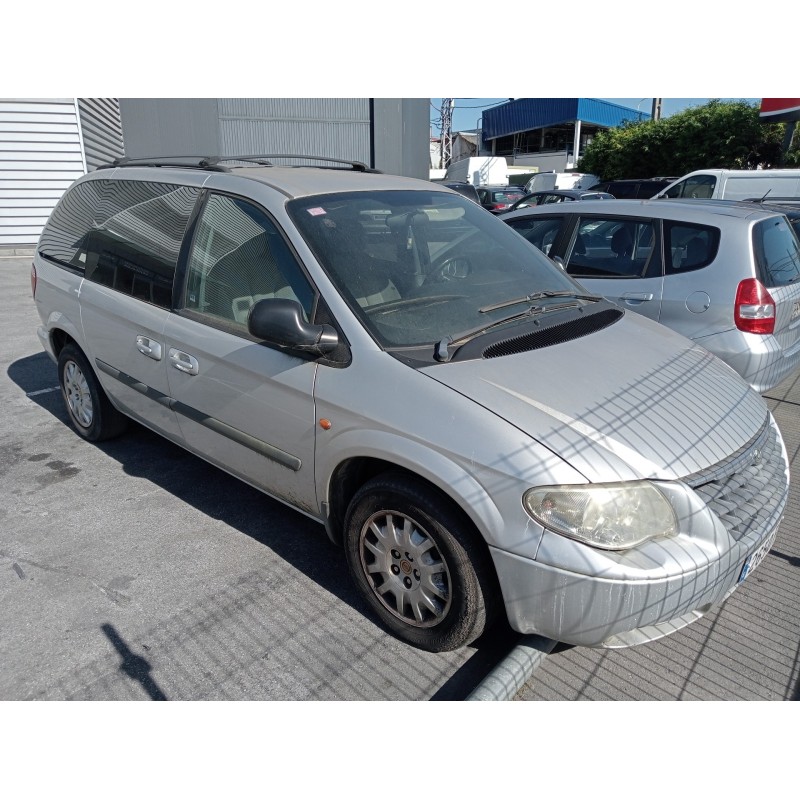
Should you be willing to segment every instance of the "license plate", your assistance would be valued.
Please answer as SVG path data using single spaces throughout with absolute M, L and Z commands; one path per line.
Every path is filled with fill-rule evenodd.
M 800 316 L 800 300 L 794 302 L 791 315 L 791 320 L 793 320 L 799 316 Z
M 751 573 L 755 570 L 773 546 L 777 531 L 773 531 L 767 540 L 753 553 L 746 559 L 742 567 L 738 581 L 740 584 Z

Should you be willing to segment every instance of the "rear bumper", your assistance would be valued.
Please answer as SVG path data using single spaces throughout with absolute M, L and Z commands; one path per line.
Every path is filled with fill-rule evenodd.
M 773 388 L 794 371 L 800 367 L 800 340 L 790 348 L 782 349 L 776 336 L 752 334 L 733 329 L 722 333 L 695 339 L 695 342 L 716 355 L 742 376 L 756 392 L 763 393 Z
M 57 363 L 57 357 L 54 351 L 52 342 L 47 329 L 41 326 L 37 330 L 37 335 L 44 350 L 55 363 Z

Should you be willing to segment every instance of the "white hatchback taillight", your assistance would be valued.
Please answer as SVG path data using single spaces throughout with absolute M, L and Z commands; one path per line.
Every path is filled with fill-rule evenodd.
M 745 332 L 760 334 L 770 334 L 774 332 L 775 325 L 776 307 L 774 300 L 767 289 L 761 282 L 754 278 L 748 278 L 740 282 L 738 286 L 735 301 L 734 316 L 736 327 Z
M 32 262 L 31 267 L 31 277 L 30 275 L 32 294 L 33 298 L 35 299 L 36 288 L 37 284 L 37 275 L 35 266 L 35 262 Z

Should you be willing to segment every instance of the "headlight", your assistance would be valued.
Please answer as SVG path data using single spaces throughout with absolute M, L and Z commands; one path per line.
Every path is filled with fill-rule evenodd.
M 533 518 L 547 528 L 599 548 L 613 550 L 630 548 L 651 538 L 677 535 L 678 529 L 676 517 L 671 505 L 656 486 L 646 481 L 637 482 L 577 485 L 573 486 L 566 485 L 534 488 L 527 491 L 523 497 L 524 508 Z

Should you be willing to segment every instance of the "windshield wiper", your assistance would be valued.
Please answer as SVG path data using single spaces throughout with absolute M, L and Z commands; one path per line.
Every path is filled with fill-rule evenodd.
M 589 295 L 577 295 L 571 292 L 561 293 L 552 293 L 538 293 L 530 296 L 535 298 L 542 294 L 546 297 L 556 296 L 557 297 L 564 296 L 572 298 L 571 302 L 565 302 L 544 306 L 531 306 L 524 311 L 510 315 L 444 338 L 435 345 L 434 356 L 437 361 L 444 362 L 449 361 L 451 357 L 447 347 L 454 345 L 458 347 L 498 326 L 517 320 L 534 317 L 546 313 L 579 307 L 578 299 L 600 300 L 601 298 Z M 523 301 L 511 301 L 496 307 L 501 307 Z
M 562 291 L 542 291 L 533 293 L 522 297 L 485 306 L 478 309 L 478 312 L 482 314 L 508 307 L 522 303 L 531 303 L 543 299 L 563 297 L 573 298 L 577 300 L 583 300 L 597 302 L 603 298 L 595 295 L 582 294 L 569 290 Z

